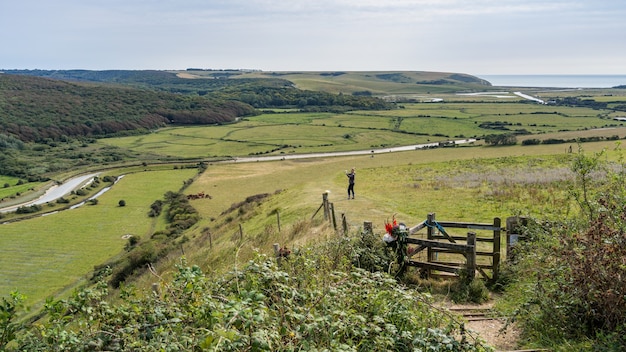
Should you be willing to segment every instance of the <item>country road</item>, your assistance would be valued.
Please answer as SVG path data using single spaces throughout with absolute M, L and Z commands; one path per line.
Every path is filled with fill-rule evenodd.
M 234 158 L 234 162 L 247 162 L 268 161 L 285 160 L 294 159 L 313 158 L 328 157 L 345 156 L 368 155 L 372 155 L 395 152 L 409 151 L 427 148 L 438 147 L 440 142 L 433 142 L 435 143 L 420 144 L 386 148 L 366 150 L 353 151 L 320 153 L 300 154 L 288 154 L 276 156 L 241 157 Z M 458 144 L 464 144 L 476 142 L 476 139 L 469 139 L 450 141 L 451 143 Z

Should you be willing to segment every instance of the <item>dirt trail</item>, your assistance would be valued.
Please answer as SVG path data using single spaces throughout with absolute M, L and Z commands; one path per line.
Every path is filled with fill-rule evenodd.
M 505 327 L 506 322 L 505 318 L 494 315 L 492 310 L 493 306 L 493 300 L 484 304 L 452 304 L 446 308 L 452 313 L 459 316 L 459 320 L 465 321 L 465 327 L 473 337 L 478 337 L 485 341 L 497 351 L 511 351 L 518 349 L 519 332 L 514 325 L 509 327 L 505 330 L 501 330 Z

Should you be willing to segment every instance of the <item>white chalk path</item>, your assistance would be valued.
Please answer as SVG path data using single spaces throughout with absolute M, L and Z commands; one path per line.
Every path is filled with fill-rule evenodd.
M 439 147 L 439 142 L 435 142 L 433 143 L 421 144 L 377 149 L 353 151 L 320 153 L 302 154 L 288 154 L 276 156 L 244 157 L 233 158 L 233 161 L 238 162 L 246 162 L 269 161 L 297 159 L 327 157 L 346 156 L 369 155 L 381 154 L 385 153 L 417 150 L 425 148 Z M 476 139 L 469 139 L 450 141 L 451 144 L 464 144 L 476 142 Z

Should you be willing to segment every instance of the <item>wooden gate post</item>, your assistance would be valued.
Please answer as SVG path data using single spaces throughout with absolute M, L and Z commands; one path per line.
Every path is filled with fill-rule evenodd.
M 341 213 L 342 223 L 342 230 L 344 235 L 346 235 L 348 232 L 348 226 L 346 217 L 345 213 Z
M 467 232 L 467 244 L 470 248 L 467 254 L 467 266 L 468 276 L 471 281 L 475 278 L 476 270 L 476 232 Z
M 501 218 L 496 217 L 493 224 L 494 228 L 493 239 L 493 267 L 492 282 L 496 282 L 499 277 L 499 273 L 501 257 Z
M 435 213 L 429 213 L 427 216 L 427 239 L 429 240 L 433 240 L 435 231 L 434 227 L 435 219 Z M 427 262 L 430 263 L 434 261 L 435 261 L 434 255 L 435 251 L 430 247 L 428 247 L 427 250 Z M 431 277 L 432 273 L 432 271 L 429 267 L 426 272 L 427 273 L 427 277 Z
M 333 203 L 329 203 L 329 208 L 331 212 L 332 215 L 331 220 L 334 230 L 337 231 L 337 224 L 335 214 L 334 205 Z

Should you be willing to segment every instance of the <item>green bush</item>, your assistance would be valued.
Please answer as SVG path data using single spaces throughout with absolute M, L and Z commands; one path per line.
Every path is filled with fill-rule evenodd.
M 521 322 L 524 337 L 531 341 L 542 341 L 546 344 L 562 345 L 564 341 L 580 342 L 587 341 L 604 345 L 609 351 L 615 346 L 624 346 L 624 328 L 626 324 L 626 280 L 626 267 L 623 263 L 626 256 L 626 183 L 626 170 L 621 159 L 616 163 L 607 161 L 601 152 L 590 157 L 579 151 L 571 163 L 576 179 L 569 191 L 572 200 L 579 208 L 567 218 L 562 218 L 557 221 L 531 221 L 525 230 L 527 240 L 518 243 L 515 266 L 510 267 L 516 278 L 506 290 L 523 292 L 516 314 L 516 319 Z
M 455 281 L 451 287 L 451 299 L 456 303 L 468 303 L 468 302 L 480 304 L 489 300 L 489 292 L 483 280 L 476 278 L 470 280 L 467 276 L 467 272 L 462 272 L 459 279 Z
M 493 350 L 469 338 L 457 323 L 450 321 L 447 315 L 432 306 L 428 297 L 397 284 L 395 280 L 383 273 L 371 273 L 360 269 L 338 270 L 333 256 L 351 248 L 348 240 L 336 244 L 301 251 L 278 263 L 275 259 L 259 256 L 242 268 L 236 269 L 221 277 L 208 277 L 197 267 L 180 266 L 172 282 L 161 282 L 157 291 L 141 296 L 129 289 L 123 289 L 119 301 L 114 305 L 107 302 L 108 290 L 106 282 L 101 281 L 93 287 L 77 291 L 67 300 L 46 303 L 45 319 L 18 335 L 14 342 L 15 350 L 131 350 L 282 351 L 305 350 L 354 351 L 488 351 Z

